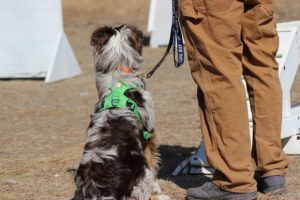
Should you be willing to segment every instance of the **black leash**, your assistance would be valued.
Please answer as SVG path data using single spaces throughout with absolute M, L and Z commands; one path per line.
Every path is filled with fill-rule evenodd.
M 166 57 L 170 51 L 170 50 L 173 45 L 173 53 L 174 63 L 175 67 L 180 67 L 184 62 L 184 54 L 183 39 L 182 35 L 179 21 L 178 16 L 177 0 L 172 0 L 172 25 L 170 33 L 170 37 L 168 45 L 166 50 L 163 56 L 151 71 L 144 77 L 149 78 L 154 74 L 154 73 L 160 66 L 164 61 Z M 176 52 L 177 54 L 177 60 L 176 57 Z

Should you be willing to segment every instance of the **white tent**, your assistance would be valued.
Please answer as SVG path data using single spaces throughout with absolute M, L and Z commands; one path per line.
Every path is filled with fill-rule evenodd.
M 1 29 L 0 34 L 0 78 L 45 78 L 45 82 L 52 82 L 80 74 L 81 70 L 66 36 L 63 29 L 62 12 L 61 0 L 9 0 L 0 0 L 0 25 Z

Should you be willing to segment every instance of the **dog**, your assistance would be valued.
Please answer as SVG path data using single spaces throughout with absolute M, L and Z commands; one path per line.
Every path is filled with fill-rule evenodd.
M 75 177 L 75 181 L 77 188 L 73 200 L 170 200 L 169 196 L 165 195 L 160 195 L 161 190 L 159 185 L 156 180 L 156 175 L 158 159 L 156 135 L 154 132 L 154 115 L 151 94 L 145 90 L 146 87 L 144 79 L 138 74 L 143 62 L 142 47 L 143 33 L 134 26 L 126 25 L 122 25 L 114 28 L 110 27 L 102 27 L 97 29 L 92 33 L 90 41 L 93 51 L 95 66 L 96 81 L 99 97 L 99 101 L 96 105 L 94 114 L 91 115 L 91 120 L 87 132 L 86 142 L 80 164 Z

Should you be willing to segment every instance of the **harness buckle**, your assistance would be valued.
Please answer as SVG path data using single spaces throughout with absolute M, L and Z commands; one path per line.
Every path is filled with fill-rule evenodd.
M 120 101 L 120 98 L 118 97 L 112 97 L 111 103 L 113 107 L 117 107 Z
M 136 108 L 136 104 L 134 103 L 130 100 L 129 99 L 126 103 L 126 107 L 132 111 L 134 111 Z

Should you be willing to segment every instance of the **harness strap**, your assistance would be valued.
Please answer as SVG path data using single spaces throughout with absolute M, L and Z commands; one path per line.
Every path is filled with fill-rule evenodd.
M 95 112 L 101 112 L 104 110 L 114 108 L 127 108 L 133 112 L 140 120 L 142 119 L 140 114 L 137 108 L 137 103 L 125 96 L 125 92 L 129 89 L 133 88 L 133 87 L 120 82 L 115 83 L 117 84 L 112 84 L 109 88 L 111 91 L 111 93 L 98 103 L 97 106 L 98 110 Z M 150 139 L 151 135 L 148 131 L 144 130 L 143 135 L 145 139 Z
M 111 92 L 108 96 L 105 97 L 103 107 L 102 106 L 99 110 L 100 112 L 106 109 L 115 108 L 127 108 L 129 109 L 136 115 L 140 118 L 141 118 L 140 114 L 137 109 L 137 104 L 123 94 L 129 89 L 134 88 L 125 84 L 119 83 L 114 84 L 116 85 L 112 85 L 108 88 L 112 91 Z

